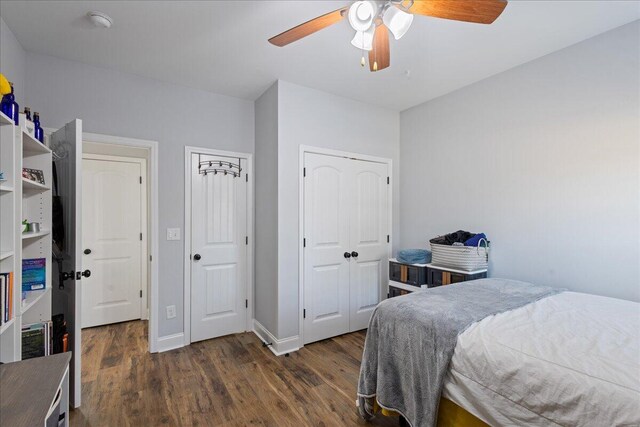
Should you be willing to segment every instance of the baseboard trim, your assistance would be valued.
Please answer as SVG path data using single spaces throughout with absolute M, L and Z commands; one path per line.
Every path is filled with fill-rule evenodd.
M 285 354 L 299 350 L 299 336 L 295 336 L 282 339 L 278 339 L 265 327 L 258 321 L 254 318 L 253 323 L 253 331 L 264 343 L 271 344 L 267 347 L 277 356 L 285 355 Z
M 157 338 L 157 348 L 158 352 L 163 352 L 183 347 L 184 345 L 184 333 L 179 333 Z

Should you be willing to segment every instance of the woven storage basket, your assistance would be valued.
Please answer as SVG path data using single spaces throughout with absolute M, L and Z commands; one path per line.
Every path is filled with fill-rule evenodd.
M 473 271 L 487 269 L 488 265 L 489 249 L 487 241 L 482 238 L 477 246 L 454 246 L 435 244 L 431 243 L 432 257 L 432 264 L 438 266 L 451 268 L 466 271 Z

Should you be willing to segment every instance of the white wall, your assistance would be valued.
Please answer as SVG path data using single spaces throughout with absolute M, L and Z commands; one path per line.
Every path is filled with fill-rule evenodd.
M 24 85 L 26 66 L 26 53 L 2 18 L 0 16 L 0 71 L 8 80 L 14 84 L 14 92 L 16 96 L 16 101 L 19 105 L 21 112 L 25 106 L 25 85 Z
M 408 110 L 401 114 L 401 239 L 403 247 L 426 247 L 429 238 L 461 228 L 488 234 L 492 242 L 490 275 L 518 279 L 591 293 L 640 301 L 640 23 L 637 21 Z
M 298 251 L 300 239 L 299 232 L 299 145 L 306 145 L 389 158 L 393 160 L 393 237 L 399 233 L 399 187 L 398 183 L 399 139 L 399 113 L 394 111 L 366 104 L 279 80 L 278 89 L 278 195 L 278 278 L 279 282 L 278 297 L 278 338 L 282 339 L 298 335 L 299 308 Z
M 277 337 L 278 327 L 277 299 L 278 291 L 278 273 L 277 269 L 278 259 L 278 81 L 255 102 L 255 229 L 255 319 Z
M 26 70 L 26 91 L 28 104 L 35 110 L 40 112 L 43 126 L 56 128 L 75 118 L 82 118 L 85 132 L 159 141 L 159 260 L 153 262 L 159 262 L 159 337 L 183 332 L 183 241 L 165 241 L 165 228 L 178 227 L 184 230 L 184 146 L 187 145 L 253 153 L 254 146 L 254 109 L 253 102 L 168 84 L 136 76 L 34 53 L 27 53 Z M 177 309 L 176 319 L 166 319 L 166 305 L 175 305 Z

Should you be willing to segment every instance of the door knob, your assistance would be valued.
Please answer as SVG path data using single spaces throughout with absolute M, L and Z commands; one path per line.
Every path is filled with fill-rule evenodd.
M 348 259 L 349 257 L 350 259 L 351 255 L 349 252 L 345 252 L 344 255 L 344 257 Z
M 85 249 L 84 252 L 84 254 L 89 255 L 87 254 L 91 254 L 92 250 L 91 252 L 91 249 Z
M 357 253 L 359 252 L 353 251 L 352 250 L 351 255 L 352 257 L 357 258 L 359 254 Z
M 201 255 L 199 254 L 195 254 L 193 257 L 194 260 L 197 261 L 201 259 Z
M 87 269 L 86 270 L 82 272 L 82 276 L 86 278 L 90 277 L 91 275 L 91 271 Z

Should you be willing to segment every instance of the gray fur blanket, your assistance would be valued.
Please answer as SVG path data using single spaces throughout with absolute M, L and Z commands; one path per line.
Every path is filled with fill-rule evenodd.
M 523 282 L 500 279 L 481 279 L 416 292 L 405 296 L 389 299 L 380 303 L 372 315 L 366 337 L 358 387 L 359 409 L 362 416 L 367 418 L 372 416 L 372 400 L 376 399 L 381 407 L 393 410 L 403 415 L 413 427 L 432 426 L 436 424 L 438 407 L 446 373 L 453 354 L 459 334 L 472 324 L 488 316 L 517 308 L 557 293 L 562 290 Z

